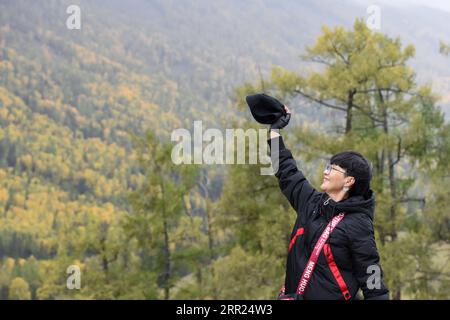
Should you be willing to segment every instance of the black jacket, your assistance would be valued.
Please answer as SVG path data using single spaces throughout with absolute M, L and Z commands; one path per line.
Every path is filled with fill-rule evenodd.
M 285 288 L 286 294 L 294 294 L 298 286 L 300 278 L 312 251 L 320 236 L 330 220 L 339 213 L 344 212 L 346 217 L 338 224 L 329 237 L 319 257 L 311 279 L 305 291 L 303 299 L 331 299 L 340 300 L 345 299 L 343 289 L 347 288 L 351 299 L 355 298 L 358 288 L 362 290 L 365 299 L 389 299 L 388 290 L 382 280 L 382 273 L 375 241 L 373 223 L 375 200 L 372 190 L 369 197 L 355 196 L 336 203 L 325 194 L 315 190 L 297 167 L 296 163 L 290 151 L 284 147 L 283 138 L 279 137 L 279 168 L 276 174 L 281 190 L 297 213 L 297 218 L 291 236 L 291 249 L 288 254 L 286 269 Z M 374 279 L 377 269 L 380 276 L 378 283 Z

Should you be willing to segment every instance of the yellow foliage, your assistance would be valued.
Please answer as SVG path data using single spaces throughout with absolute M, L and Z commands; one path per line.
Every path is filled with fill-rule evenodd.
M 31 155 L 27 154 L 20 157 L 19 162 L 23 164 L 27 169 L 31 169 L 32 168 L 33 158 Z
M 0 187 L 0 203 L 5 203 L 7 201 L 9 197 L 9 193 L 7 189 L 2 187 Z
M 14 202 L 17 206 L 24 207 L 25 205 L 25 199 L 24 195 L 20 193 L 16 193 L 14 196 Z
M 5 107 L 7 107 L 11 105 L 12 101 L 9 96 L 9 94 L 7 90 L 1 87 L 0 88 L 0 106 Z
M 136 92 L 131 88 L 130 87 L 125 85 L 122 85 L 118 87 L 117 93 L 119 97 L 123 97 L 129 100 L 132 100 L 136 98 L 137 96 Z
M 17 277 L 12 280 L 9 290 L 9 299 L 14 300 L 29 300 L 31 299 L 31 295 L 29 285 L 23 278 Z

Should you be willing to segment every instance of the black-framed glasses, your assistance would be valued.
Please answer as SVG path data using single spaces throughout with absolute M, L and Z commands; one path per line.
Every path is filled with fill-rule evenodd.
M 330 163 L 327 163 L 325 167 L 324 172 L 326 174 L 330 174 L 332 170 L 334 170 L 340 172 L 344 174 L 346 174 L 346 172 L 344 171 L 342 171 L 333 167 L 332 166 Z

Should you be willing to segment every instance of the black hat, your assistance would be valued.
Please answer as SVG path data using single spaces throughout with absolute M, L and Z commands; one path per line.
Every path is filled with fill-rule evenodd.
M 272 124 L 276 122 L 280 117 L 286 114 L 283 104 L 276 99 L 263 93 L 261 94 L 256 94 L 247 96 L 246 99 L 248 105 L 253 116 L 256 121 L 262 124 Z

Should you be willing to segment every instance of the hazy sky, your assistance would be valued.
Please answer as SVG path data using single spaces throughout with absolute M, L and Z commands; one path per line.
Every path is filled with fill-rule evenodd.
M 375 4 L 373 5 L 380 4 L 384 4 L 401 7 L 413 5 L 421 5 L 425 6 L 439 9 L 444 10 L 450 12 L 450 0 L 354 0 L 357 2 L 362 3 L 368 5 Z

